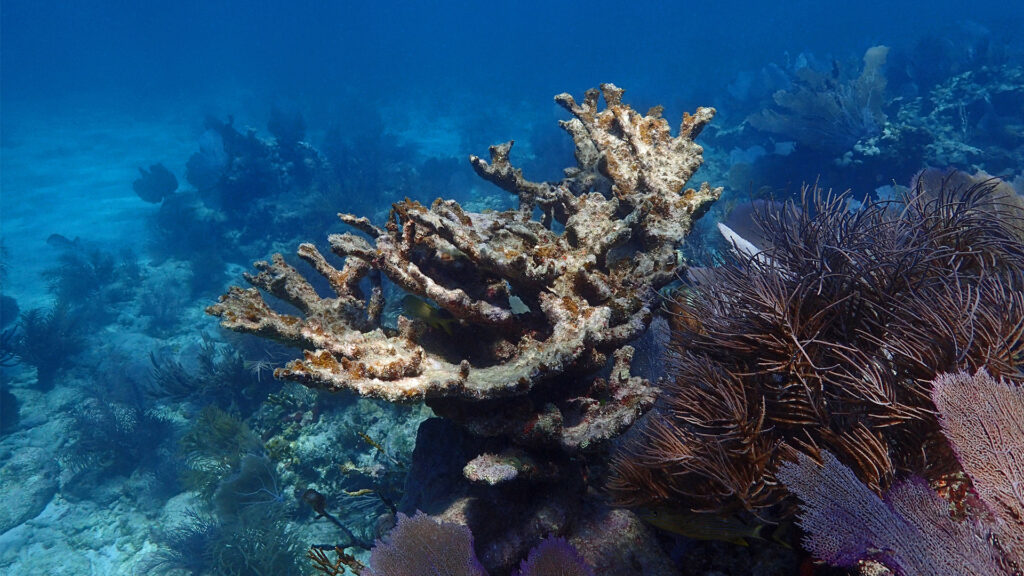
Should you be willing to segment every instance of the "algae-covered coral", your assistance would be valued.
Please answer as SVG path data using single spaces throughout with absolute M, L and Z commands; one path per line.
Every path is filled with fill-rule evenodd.
M 629 373 L 634 349 L 627 345 L 647 330 L 657 291 L 675 278 L 679 243 L 722 191 L 705 183 L 695 189 L 683 189 L 702 162 L 702 148 L 693 141 L 715 114 L 710 107 L 685 115 L 676 136 L 657 107 L 643 116 L 622 102 L 623 89 L 607 84 L 587 92 L 581 103 L 564 93 L 555 100 L 574 117 L 561 125 L 573 137 L 578 165 L 557 182 L 530 182 L 509 161 L 511 142 L 491 148 L 491 161 L 470 157 L 478 174 L 519 197 L 519 209 L 494 213 L 470 213 L 453 201 L 438 200 L 429 208 L 411 200 L 396 202 L 382 227 L 350 214 L 338 215 L 357 232 L 329 236 L 331 251 L 345 261 L 338 269 L 312 244 L 300 245 L 298 255 L 326 280 L 335 295 L 324 298 L 281 254 L 255 265 L 259 273 L 245 276 L 254 288 L 233 288 L 206 311 L 220 318 L 224 327 L 301 347 L 305 356 L 274 372 L 277 377 L 332 391 L 346 390 L 392 401 L 425 400 L 438 415 L 454 420 L 477 435 L 505 439 L 491 450 L 508 450 L 510 442 L 535 453 L 505 458 L 531 468 L 530 473 L 505 475 L 538 483 L 567 478 L 572 501 L 585 499 L 584 467 L 566 457 L 603 448 L 654 403 L 652 383 Z M 434 302 L 455 320 L 442 332 L 414 319 L 399 317 L 397 332 L 383 325 L 380 313 L 385 304 L 381 274 L 408 293 Z M 538 539 L 546 531 L 567 531 L 581 504 L 556 503 L 561 521 L 535 517 L 551 513 L 542 506 L 518 521 Z M 483 558 L 488 565 L 509 565 L 525 553 L 528 538 L 504 538 L 492 527 L 481 536 L 505 552 Z M 280 312 L 263 298 L 261 290 L 295 307 L 302 316 Z M 609 364 L 615 358 L 609 377 L 591 380 L 583 377 Z M 547 501 L 542 490 L 535 493 L 534 503 Z M 537 468 L 552 470 L 547 474 L 533 474 Z
M 701 163 L 701 148 L 692 141 L 714 113 L 705 107 L 685 117 L 679 135 L 674 137 L 657 111 L 643 117 L 621 102 L 622 89 L 603 85 L 607 109 L 597 111 L 598 91 L 590 91 L 580 106 L 566 94 L 556 99 L 576 117 L 562 125 L 574 136 L 579 164 L 562 182 L 529 183 L 508 162 L 508 145 L 492 148 L 492 164 L 472 158 L 481 173 L 520 197 L 520 210 L 482 214 L 465 212 L 456 202 L 438 200 L 430 209 L 410 200 L 396 203 L 384 228 L 348 214 L 339 217 L 366 235 L 334 234 L 329 239 L 333 253 L 346 259 L 339 271 L 311 243 L 300 246 L 298 255 L 328 280 L 337 297 L 323 299 L 280 254 L 271 263 L 257 262 L 258 274 L 246 276 L 251 284 L 295 306 L 305 317 L 279 313 L 266 303 L 258 289 L 234 288 L 207 311 L 221 318 L 223 326 L 303 347 L 305 357 L 276 372 L 276 376 L 331 390 L 349 390 L 394 401 L 426 398 L 437 411 L 448 412 L 460 402 L 523 396 L 540 382 L 565 373 L 600 369 L 611 354 L 644 332 L 651 318 L 650 302 L 656 290 L 672 280 L 677 264 L 675 249 L 695 217 L 701 215 L 721 191 L 704 184 L 698 190 L 682 188 Z M 431 299 L 461 323 L 454 339 L 444 339 L 403 317 L 396 334 L 381 327 L 380 273 L 408 292 Z M 547 216 L 540 222 L 531 218 L 533 206 L 540 205 Z M 524 313 L 513 312 L 513 299 L 529 310 Z M 370 295 L 363 294 L 364 278 L 371 287 Z M 639 384 L 626 378 L 619 385 Z
M 692 142 L 714 113 L 705 107 L 685 118 L 680 134 L 672 138 L 667 122 L 656 112 L 645 118 L 621 103 L 621 90 L 612 85 L 602 86 L 608 109 L 597 112 L 598 91 L 590 91 L 581 106 L 565 94 L 556 99 L 577 117 L 563 126 L 575 137 L 579 167 L 558 183 L 530 183 L 508 164 L 509 145 L 492 148 L 492 165 L 473 158 L 479 172 L 520 197 L 520 211 L 484 214 L 468 213 L 452 201 L 437 201 L 429 208 L 412 201 L 397 202 L 384 228 L 352 215 L 340 214 L 342 220 L 371 238 L 349 233 L 329 237 L 332 252 L 346 259 L 343 269 L 336 269 L 311 243 L 300 246 L 298 255 L 328 280 L 337 297 L 324 299 L 278 254 L 271 263 L 256 262 L 260 274 L 247 276 L 249 283 L 297 307 L 305 318 L 278 313 L 267 305 L 257 289 L 233 289 L 207 311 L 221 318 L 223 326 L 295 344 L 306 350 L 306 359 L 292 362 L 277 375 L 331 390 L 346 389 L 391 400 L 448 397 L 486 399 L 525 393 L 538 381 L 571 369 L 600 367 L 609 353 L 641 334 L 650 318 L 649 294 L 674 278 L 676 246 L 689 229 L 693 215 L 700 216 L 720 191 L 703 184 L 698 190 L 681 190 L 700 164 L 702 149 Z M 478 340 L 490 345 L 441 351 L 424 348 L 413 324 L 401 321 L 399 334 L 385 334 L 380 325 L 379 272 L 409 292 L 432 300 L 478 334 Z M 549 217 L 540 223 L 530 217 L 534 204 L 541 205 Z M 514 297 L 531 310 L 517 315 L 508 301 Z M 360 283 L 367 278 L 374 287 L 365 298 Z M 555 233 L 552 219 L 565 228 Z

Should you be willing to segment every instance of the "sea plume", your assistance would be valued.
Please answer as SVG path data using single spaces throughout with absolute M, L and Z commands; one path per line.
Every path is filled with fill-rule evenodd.
M 799 203 L 766 204 L 756 218 L 766 245 L 755 255 L 735 250 L 725 255 L 724 265 L 704 273 L 701 284 L 684 287 L 670 307 L 674 315 L 670 367 L 675 379 L 663 387 L 661 403 L 616 455 L 608 488 L 615 501 L 626 506 L 666 506 L 697 511 L 748 510 L 759 514 L 787 501 L 787 490 L 772 476 L 792 446 L 814 455 L 828 449 L 876 494 L 885 493 L 899 477 L 918 475 L 935 482 L 961 471 L 939 424 L 929 393 L 938 373 L 985 368 L 998 378 L 1017 374 L 1024 363 L 1024 246 L 1019 237 L 1020 219 L 997 208 L 996 181 L 959 188 L 942 179 L 934 188 L 922 181 L 897 202 L 867 201 L 855 212 L 847 209 L 849 195 L 806 189 Z

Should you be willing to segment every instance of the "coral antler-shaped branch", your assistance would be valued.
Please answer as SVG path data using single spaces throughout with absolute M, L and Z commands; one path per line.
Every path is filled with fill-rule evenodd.
M 553 217 L 564 223 L 575 196 L 591 192 L 612 193 L 632 209 L 655 209 L 663 225 L 647 227 L 675 240 L 680 238 L 678 226 L 683 227 L 683 236 L 688 231 L 690 222 L 709 207 L 708 197 L 716 198 L 720 191 L 712 189 L 705 184 L 698 190 L 683 191 L 683 187 L 703 162 L 703 149 L 693 141 L 714 116 L 715 108 L 699 107 L 693 115 L 684 114 L 679 133 L 673 137 L 668 123 L 661 115 L 661 107 L 652 108 L 645 117 L 621 102 L 624 90 L 612 84 L 602 84 L 600 88 L 587 91 L 580 105 L 567 92 L 556 96 L 555 101 L 575 117 L 559 123 L 574 139 L 577 167 L 566 169 L 566 177 L 558 182 L 532 182 L 525 179 L 521 171 L 510 164 L 511 141 L 490 148 L 491 163 L 472 155 L 470 161 L 479 176 L 520 197 L 520 211 L 528 214 L 536 204 L 546 213 L 546 223 Z M 603 95 L 607 107 L 599 112 L 598 99 Z
M 698 190 L 681 190 L 702 161 L 702 149 L 692 141 L 715 112 L 708 107 L 685 117 L 679 135 L 673 137 L 659 110 L 643 117 L 621 102 L 622 91 L 609 83 L 601 87 L 608 107 L 597 111 L 598 91 L 590 90 L 581 106 L 564 94 L 555 99 L 577 117 L 563 125 L 575 140 L 580 165 L 559 183 L 531 183 L 507 162 L 511 143 L 492 148 L 492 164 L 470 158 L 480 175 L 519 196 L 522 208 L 540 204 L 549 216 L 542 223 L 532 219 L 530 210 L 485 214 L 465 212 L 456 202 L 438 200 L 429 208 L 409 199 L 395 204 L 383 229 L 351 214 L 339 218 L 362 233 L 330 235 L 331 251 L 346 260 L 342 270 L 335 269 L 312 245 L 302 244 L 298 255 L 326 279 L 337 297 L 324 299 L 280 255 L 255 265 L 259 274 L 245 276 L 252 285 L 298 308 L 303 318 L 277 312 L 264 301 L 258 290 L 233 288 L 207 311 L 221 318 L 223 327 L 291 343 L 304 349 L 304 357 L 277 371 L 276 376 L 331 390 L 349 389 L 364 395 L 396 400 L 449 398 L 469 400 L 495 399 L 527 393 L 536 383 L 571 370 L 591 370 L 604 365 L 611 354 L 645 331 L 651 317 L 649 302 L 655 291 L 673 278 L 677 263 L 674 251 L 693 223 L 721 193 L 705 184 Z M 380 327 L 381 292 L 376 274 L 382 274 L 407 292 L 433 301 L 458 324 L 454 339 L 438 334 L 426 345 L 421 324 L 400 317 L 397 334 Z M 374 294 L 366 299 L 358 285 L 366 277 L 374 283 Z M 551 230 L 552 217 L 564 224 L 564 233 Z
M 713 117 L 715 109 L 700 107 L 694 115 L 685 114 L 678 135 L 673 137 L 667 121 L 661 116 L 662 108 L 652 108 L 645 117 L 621 102 L 624 91 L 612 84 L 602 84 L 600 91 L 606 101 L 606 110 L 598 111 L 598 90 L 587 90 L 582 104 L 577 104 L 571 95 L 564 93 L 556 96 L 555 101 L 575 116 L 574 120 L 563 122 L 562 126 L 572 135 L 577 145 L 577 158 L 582 164 L 595 165 L 612 181 L 615 194 L 620 197 L 649 194 L 678 193 L 702 163 L 702 148 L 693 141 Z M 592 142 L 600 156 L 597 162 L 592 162 L 593 154 L 585 143 Z

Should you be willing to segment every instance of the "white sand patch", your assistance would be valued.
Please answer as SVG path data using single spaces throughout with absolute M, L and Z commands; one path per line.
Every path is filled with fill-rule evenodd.
M 184 184 L 184 164 L 196 146 L 196 133 L 202 117 L 199 111 L 189 117 L 178 110 L 156 110 L 144 117 L 121 111 L 36 104 L 32 106 L 6 105 L 4 112 L 4 135 L 0 153 L 0 232 L 7 254 L 7 273 L 4 292 L 17 298 L 23 310 L 45 305 L 48 299 L 39 273 L 53 266 L 59 251 L 46 244 L 50 234 L 59 234 L 71 240 L 77 238 L 116 253 L 123 247 L 134 247 L 139 254 L 147 236 L 147 219 L 158 207 L 141 201 L 132 190 L 132 181 L 138 177 L 138 169 L 161 161 L 178 177 L 180 186 Z

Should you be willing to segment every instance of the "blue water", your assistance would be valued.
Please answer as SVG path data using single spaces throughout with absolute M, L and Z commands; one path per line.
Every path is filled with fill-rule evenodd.
M 253 509 L 273 511 L 266 538 L 285 543 L 273 560 L 275 573 L 310 573 L 305 548 L 339 540 L 334 524 L 314 514 L 294 490 L 387 490 L 399 500 L 405 471 L 393 463 L 410 459 L 423 409 L 350 398 L 318 397 L 296 385 L 280 386 L 269 374 L 293 356 L 289 349 L 227 334 L 203 311 L 255 261 L 343 230 L 332 215 L 349 210 L 383 223 L 391 203 L 408 196 L 426 203 L 441 195 L 479 210 L 511 207 L 507 194 L 477 179 L 464 158 L 487 153 L 487 146 L 515 138 L 514 160 L 532 180 L 557 179 L 572 162 L 572 144 L 556 124 L 568 116 L 551 98 L 613 82 L 627 90 L 625 100 L 640 112 L 659 104 L 672 125 L 699 106 L 715 106 L 719 115 L 701 138 L 708 165 L 690 182 L 724 186 L 730 203 L 765 194 L 792 195 L 804 181 L 881 196 L 926 166 L 985 172 L 1024 186 L 1024 73 L 1024 5 L 995 1 L 725 2 L 342 2 L 318 1 L 44 2 L 7 0 L 0 4 L 0 225 L 4 334 L 0 397 L 0 485 L 18 509 L 0 515 L 0 574 L 64 574 L 215 573 L 212 562 L 189 565 L 181 556 L 202 556 L 175 526 L 200 541 L 229 543 Z M 867 49 L 888 45 L 881 102 L 861 103 L 848 131 L 801 139 L 795 128 L 754 128 L 748 119 L 771 108 L 776 90 L 793 90 L 800 68 L 847 86 L 857 78 Z M 258 172 L 235 189 L 206 183 L 189 159 L 221 171 L 226 139 L 250 131 L 265 142 L 307 141 L 333 168 L 290 169 L 288 180 Z M 202 468 L 203 447 L 183 448 L 207 406 L 247 429 L 229 440 L 260 446 L 216 469 Z M 140 169 L 162 163 L 178 181 L 174 198 L 148 203 L 132 190 Z M 371 498 L 342 517 L 363 541 L 372 541 L 387 507 Z M 927 105 L 916 118 L 907 103 L 947 93 L 952 79 L 969 73 L 978 87 L 929 117 Z M 928 144 L 907 138 L 890 151 L 874 104 L 891 125 L 913 126 Z M 50 345 L 26 352 L 28 328 L 52 330 Z M 360 439 L 361 432 L 386 446 L 380 450 Z

